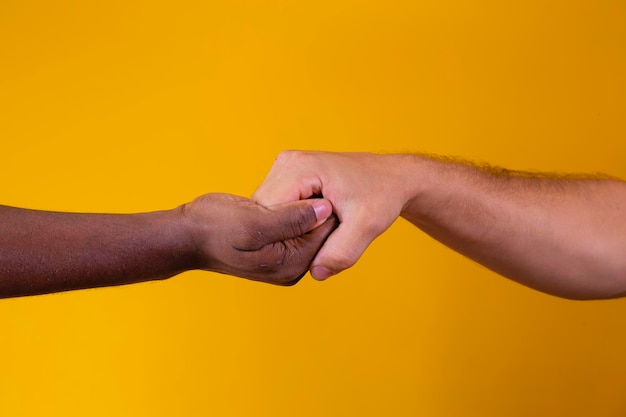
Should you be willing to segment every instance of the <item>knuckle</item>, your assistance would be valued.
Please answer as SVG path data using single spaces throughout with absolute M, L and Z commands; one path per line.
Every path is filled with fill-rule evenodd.
M 262 250 L 257 252 L 258 257 L 257 262 L 257 266 L 264 271 L 275 274 L 277 277 L 281 277 L 284 267 L 288 262 L 289 255 L 285 249 L 285 246 L 283 242 L 278 242 L 265 246 Z
M 297 248 L 283 242 L 277 242 L 271 246 L 267 260 L 268 266 L 266 270 L 272 274 L 272 279 L 275 284 L 285 286 L 295 285 L 306 272 L 308 264 L 305 264 L 300 260 Z
M 316 221 L 316 217 L 315 210 L 309 205 L 301 205 L 297 207 L 286 207 L 272 212 L 274 229 L 272 235 L 276 238 L 283 240 L 299 237 L 307 233 Z M 259 225 L 259 227 L 267 227 L 267 225 Z M 269 243 L 267 240 L 265 243 Z
M 295 285 L 306 273 L 311 260 L 302 255 L 298 246 L 287 242 L 280 241 L 263 245 L 257 249 L 246 252 L 246 269 L 255 279 L 281 286 L 288 286 Z M 251 236 L 251 242 L 255 242 L 258 240 Z
M 236 237 L 237 242 L 236 246 L 243 250 L 257 250 L 264 246 L 267 239 L 262 225 L 256 221 L 252 221 L 245 225 L 241 225 L 237 238 Z
M 291 155 L 295 154 L 298 151 L 290 150 L 282 150 L 278 155 L 276 159 L 278 161 L 282 161 L 280 162 L 287 160 L 291 157 Z
M 304 152 L 296 150 L 285 150 L 281 152 L 280 152 L 275 161 L 281 164 L 285 164 L 291 162 L 300 160 L 304 155 Z
M 369 237 L 377 236 L 380 232 L 381 227 L 378 220 L 375 216 L 369 215 L 368 216 L 364 216 L 364 218 L 360 225 L 363 235 Z
M 300 236 L 304 234 L 308 231 L 309 227 L 316 222 L 316 217 L 315 210 L 310 206 L 302 206 L 292 212 L 292 215 L 289 222 L 289 227 L 291 232 L 291 236 L 295 237 Z
M 381 210 L 377 204 L 372 207 L 368 206 L 361 206 L 356 208 L 352 214 L 355 224 L 358 224 L 359 233 L 364 237 L 371 239 L 380 234 L 384 228 L 381 219 L 382 218 L 381 213 L 385 212 L 384 206 Z
M 337 271 L 341 271 L 347 269 L 351 267 L 356 263 L 358 256 L 350 252 L 334 252 L 327 258 L 332 270 Z
M 275 284 L 285 287 L 289 287 L 293 286 L 299 282 L 304 276 L 306 274 L 306 270 L 304 272 L 294 278 L 292 277 L 294 276 L 289 276 L 289 278 L 281 280 Z

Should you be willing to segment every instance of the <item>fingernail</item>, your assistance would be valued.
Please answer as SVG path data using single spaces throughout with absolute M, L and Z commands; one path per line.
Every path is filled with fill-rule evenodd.
M 332 212 L 332 208 L 330 204 L 327 200 L 319 199 L 313 203 L 313 208 L 315 212 L 317 220 L 325 220 L 330 216 Z
M 315 266 L 311 268 L 311 274 L 314 279 L 322 281 L 334 275 L 334 272 L 331 271 L 325 267 L 321 266 Z

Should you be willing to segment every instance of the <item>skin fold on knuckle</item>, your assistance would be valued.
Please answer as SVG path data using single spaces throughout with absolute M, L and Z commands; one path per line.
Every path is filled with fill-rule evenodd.
M 350 252 L 352 251 L 343 251 L 333 250 L 332 252 L 325 255 L 322 259 L 320 263 L 328 268 L 334 272 L 339 272 L 349 268 L 353 266 L 356 262 L 359 256 Z
M 267 225 L 255 219 L 252 219 L 244 223 L 242 223 L 235 234 L 233 246 L 238 250 L 251 251 L 256 251 L 268 244 L 270 239 L 267 236 L 267 231 L 266 229 Z
M 299 281 L 306 273 L 314 255 L 309 249 L 307 244 L 300 239 L 283 242 L 279 245 L 273 245 L 280 251 L 278 260 L 275 265 L 276 278 L 277 284 L 287 286 L 293 285 Z
M 312 226 L 314 226 L 317 221 L 315 211 L 311 205 L 304 206 L 298 207 L 298 209 L 292 212 L 289 226 L 291 229 L 291 236 L 296 237 L 302 236 L 310 230 Z
M 281 285 L 294 280 L 298 274 L 294 272 L 295 268 L 294 255 L 284 242 L 275 242 L 267 245 L 257 251 L 250 253 L 249 266 L 253 274 L 263 281 Z
M 278 154 L 276 158 L 275 165 L 281 166 L 292 162 L 296 161 L 304 155 L 304 153 L 300 151 L 294 150 L 284 150 Z

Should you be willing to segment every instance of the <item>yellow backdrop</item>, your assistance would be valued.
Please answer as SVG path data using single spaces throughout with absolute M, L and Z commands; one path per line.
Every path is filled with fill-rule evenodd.
M 0 116 L 2 204 L 43 209 L 106 212 L 135 212 L 173 207 L 205 192 L 218 191 L 251 196 L 280 151 L 287 148 L 344 151 L 422 151 L 459 156 L 518 169 L 609 173 L 626 179 L 626 7 L 623 1 L 235 1 L 214 2 L 98 1 L 9 1 L 0 4 Z M 626 412 L 626 301 L 580 302 L 560 300 L 509 282 L 440 245 L 401 220 L 376 241 L 356 267 L 322 284 L 307 277 L 296 287 L 280 288 L 211 273 L 191 272 L 163 282 L 0 301 L 0 416 L 483 416 L 623 416 Z

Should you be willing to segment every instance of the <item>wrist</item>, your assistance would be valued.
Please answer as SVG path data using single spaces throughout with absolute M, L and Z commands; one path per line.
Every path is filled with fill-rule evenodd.
M 425 188 L 427 179 L 425 176 L 426 162 L 425 158 L 419 155 L 413 154 L 400 154 L 394 163 L 399 169 L 402 180 L 402 203 L 401 216 L 416 211 L 418 207 L 417 203 Z
M 446 189 L 446 181 L 445 174 L 449 171 L 445 169 L 446 162 L 438 160 L 421 155 L 409 154 L 403 161 L 402 165 L 406 180 L 405 201 L 402 209 L 401 216 L 410 221 L 414 222 L 427 216 L 429 211 L 432 211 L 434 201 L 438 190 Z
M 177 259 L 182 269 L 184 270 L 205 269 L 205 265 L 202 264 L 201 245 L 198 227 L 188 212 L 190 202 L 174 209 L 162 212 L 161 226 L 166 233 L 166 240 L 173 257 Z

